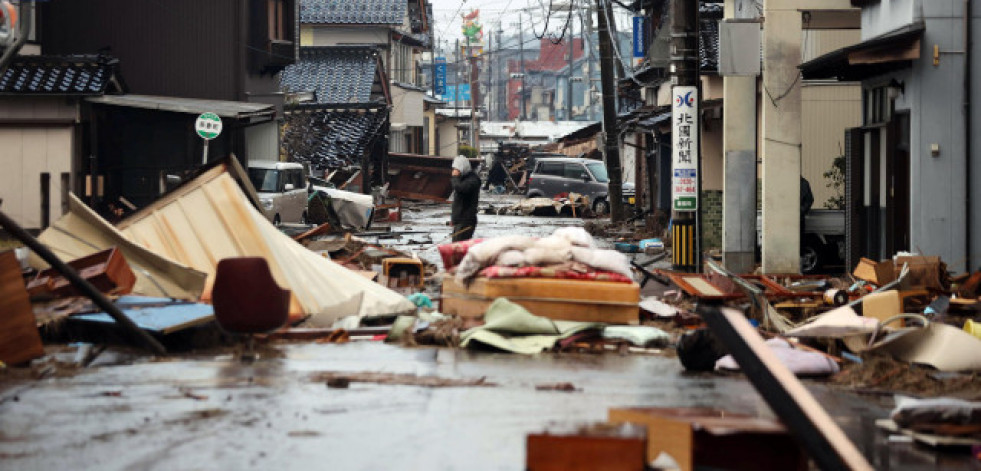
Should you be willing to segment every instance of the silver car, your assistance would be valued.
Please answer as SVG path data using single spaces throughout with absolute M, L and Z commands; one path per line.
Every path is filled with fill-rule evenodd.
M 529 177 L 527 197 L 545 197 L 552 198 L 570 193 L 577 193 L 587 196 L 592 203 L 594 211 L 599 214 L 606 214 L 609 210 L 609 178 L 604 162 L 596 160 L 581 158 L 561 157 L 563 158 L 540 158 L 536 160 L 534 169 Z M 634 193 L 633 184 L 624 184 L 623 196 L 625 204 L 633 204 Z
M 307 191 L 303 166 L 297 163 L 292 163 L 273 161 L 258 161 L 249 163 L 248 173 L 251 181 L 257 192 L 265 216 L 276 225 L 283 223 L 300 223 L 305 224 L 307 220 Z

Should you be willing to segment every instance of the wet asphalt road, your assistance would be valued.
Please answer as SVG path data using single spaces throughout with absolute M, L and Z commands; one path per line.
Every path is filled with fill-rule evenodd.
M 180 356 L 155 360 L 103 354 L 93 366 L 73 376 L 40 380 L 7 380 L 0 372 L 0 470 L 67 469 L 183 470 L 190 469 L 486 470 L 523 470 L 526 434 L 554 426 L 603 421 L 610 406 L 689 406 L 714 407 L 766 417 L 774 415 L 743 377 L 685 374 L 676 358 L 650 355 L 518 355 L 429 348 L 405 348 L 373 342 L 356 342 L 343 345 L 305 344 L 273 344 L 282 357 L 270 355 L 253 364 L 242 364 L 230 355 Z M 963 453 L 942 453 L 907 443 L 891 443 L 871 422 L 886 416 L 892 399 L 843 393 L 810 381 L 807 386 L 877 469 L 976 469 Z M 311 376 L 325 371 L 403 373 L 465 379 L 484 378 L 495 387 L 428 388 L 416 386 L 354 383 L 347 389 L 332 389 Z M 438 257 L 432 244 L 451 231 L 445 224 L 446 206 L 406 211 L 406 221 L 393 227 L 397 230 L 432 230 L 427 244 L 419 234 L 404 236 L 394 244 L 414 249 L 424 257 Z M 517 232 L 545 236 L 558 225 L 579 225 L 576 219 L 529 220 L 521 217 L 480 215 L 478 238 Z M 571 382 L 578 392 L 537 391 L 535 385 Z
M 95 366 L 76 376 L 5 385 L 0 397 L 0 469 L 101 469 L 168 470 L 180 469 L 523 470 L 526 434 L 554 426 L 603 421 L 610 406 L 686 406 L 715 407 L 771 418 L 772 413 L 748 382 L 737 376 L 692 375 L 683 372 L 677 359 L 648 355 L 589 354 L 524 356 L 428 348 L 406 348 L 374 342 L 360 342 L 343 345 L 275 344 L 284 358 L 264 358 L 249 366 L 228 355 L 170 359 L 130 364 Z M 888 443 L 885 435 L 875 430 L 871 422 L 888 412 L 878 401 L 832 390 L 814 382 L 808 387 L 878 469 L 970 469 L 963 454 L 941 454 L 905 443 Z M 464 379 L 484 378 L 497 386 L 430 388 L 416 386 L 354 383 L 347 389 L 330 388 L 312 377 L 317 371 L 402 373 Z M 579 392 L 537 391 L 534 386 L 569 381 Z

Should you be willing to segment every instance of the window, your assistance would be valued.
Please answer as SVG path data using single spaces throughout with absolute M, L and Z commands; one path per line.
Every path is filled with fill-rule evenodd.
M 575 163 L 566 163 L 564 169 L 564 177 L 569 178 L 581 180 L 585 177 L 589 176 L 585 169 L 581 164 Z
M 286 40 L 286 11 L 285 0 L 267 0 L 268 16 L 268 31 L 270 40 Z
M 890 99 L 886 85 L 881 85 L 863 90 L 864 106 L 865 107 L 864 120 L 865 124 L 869 125 L 888 122 L 891 118 L 892 99 Z
M 553 162 L 542 162 L 538 173 L 547 175 L 562 176 L 564 171 L 563 163 Z
M 303 171 L 300 169 L 292 169 L 287 171 L 288 173 L 289 181 L 286 183 L 291 183 L 295 189 L 305 188 L 305 184 L 303 180 Z
M 603 162 L 591 162 L 586 165 L 594 177 L 598 182 L 605 183 L 609 182 L 609 179 L 606 167 Z
M 257 192 L 277 192 L 278 190 L 279 172 L 273 169 L 249 168 L 248 172 L 251 181 Z

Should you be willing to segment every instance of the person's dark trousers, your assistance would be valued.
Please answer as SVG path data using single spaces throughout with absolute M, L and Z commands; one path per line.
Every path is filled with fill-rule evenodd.
M 452 241 L 455 242 L 467 240 L 471 239 L 474 233 L 475 229 L 475 224 L 453 224 L 453 234 Z

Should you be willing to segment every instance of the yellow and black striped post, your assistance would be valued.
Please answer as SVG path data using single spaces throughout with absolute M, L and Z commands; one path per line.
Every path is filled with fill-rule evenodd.
M 673 246 L 672 255 L 672 264 L 674 270 L 689 272 L 698 272 L 698 248 L 696 244 L 696 223 L 695 218 L 676 218 L 672 223 L 672 242 Z

